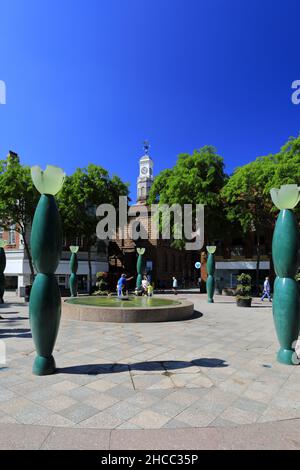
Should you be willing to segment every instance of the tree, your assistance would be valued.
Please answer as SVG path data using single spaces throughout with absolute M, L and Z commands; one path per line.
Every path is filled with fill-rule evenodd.
M 227 215 L 229 221 L 239 223 L 244 233 L 246 233 L 251 230 L 256 232 L 257 242 L 256 287 L 259 291 L 259 271 L 261 252 L 260 242 L 262 234 L 267 230 L 274 225 L 274 213 L 278 210 L 272 203 L 270 196 L 270 190 L 273 186 L 278 188 L 283 184 L 300 183 L 300 136 L 296 138 L 290 138 L 288 142 L 282 147 L 279 153 L 258 158 L 254 161 L 241 167 L 237 168 L 224 187 L 221 194 L 224 199 Z
M 119 196 L 128 196 L 128 185 L 122 182 L 120 178 L 116 176 L 110 177 L 108 172 L 100 166 L 93 164 L 89 164 L 87 168 L 77 169 L 73 175 L 67 176 L 63 187 L 58 196 L 58 200 L 63 224 L 64 233 L 83 237 L 85 246 L 88 254 L 89 278 L 89 289 L 91 293 L 92 283 L 91 248 L 97 243 L 96 230 L 97 223 L 99 219 L 96 215 L 96 209 L 100 204 L 109 203 L 118 208 Z
M 31 226 L 36 206 L 40 196 L 33 184 L 30 173 L 30 168 L 26 166 L 21 165 L 17 154 L 10 151 L 6 159 L 0 161 L 0 215 L 1 225 L 4 230 L 8 230 L 13 226 L 15 231 L 19 233 L 22 237 L 30 268 L 31 276 L 34 277 L 34 271 L 28 238 L 29 229 Z
M 205 238 L 208 240 L 213 240 L 220 237 L 220 223 L 225 223 L 226 219 L 223 215 L 222 204 L 222 200 L 220 197 L 220 192 L 226 181 L 223 158 L 216 153 L 216 149 L 211 146 L 204 146 L 199 150 L 195 150 L 192 155 L 184 153 L 179 155 L 177 162 L 173 168 L 164 170 L 156 177 L 150 191 L 148 202 L 152 204 L 154 203 L 165 204 L 178 204 L 182 206 L 185 204 L 205 204 Z

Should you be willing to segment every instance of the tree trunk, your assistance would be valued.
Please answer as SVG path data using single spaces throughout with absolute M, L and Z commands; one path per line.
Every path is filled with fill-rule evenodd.
M 260 261 L 260 235 L 261 234 L 257 233 L 257 242 L 256 251 L 257 255 L 256 270 L 256 295 L 259 296 L 259 279 Z
M 31 273 L 31 277 L 30 279 L 31 283 L 33 282 L 35 275 L 34 267 L 33 265 L 32 258 L 28 243 L 26 239 L 25 230 L 22 230 L 21 234 L 23 239 L 24 243 L 25 250 L 27 255 L 30 269 Z
M 91 247 L 90 244 L 87 248 L 88 258 L 88 262 L 89 280 L 89 287 L 88 285 L 89 295 L 93 294 L 92 293 L 92 273 L 91 256 Z

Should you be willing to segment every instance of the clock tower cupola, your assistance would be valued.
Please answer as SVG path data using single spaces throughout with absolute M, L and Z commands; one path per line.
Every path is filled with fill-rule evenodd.
M 153 162 L 149 154 L 149 150 L 150 146 L 148 141 L 144 141 L 144 155 L 140 158 L 139 163 L 139 175 L 137 181 L 137 202 L 141 204 L 145 204 L 148 197 L 151 186 L 153 182 Z

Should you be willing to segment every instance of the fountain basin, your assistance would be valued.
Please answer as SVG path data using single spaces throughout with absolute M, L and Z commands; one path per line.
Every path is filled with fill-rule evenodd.
M 62 318 L 83 321 L 106 322 L 126 323 L 149 322 L 160 322 L 186 320 L 192 317 L 194 310 L 194 304 L 184 299 L 174 300 L 157 296 L 151 297 L 140 297 L 130 296 L 128 300 L 121 300 L 116 297 L 79 296 L 79 297 L 65 299 L 62 304 Z

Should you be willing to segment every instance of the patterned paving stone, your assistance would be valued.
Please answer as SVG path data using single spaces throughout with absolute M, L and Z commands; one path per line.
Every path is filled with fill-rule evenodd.
M 54 412 L 58 412 L 67 408 L 77 403 L 78 402 L 74 399 L 68 396 L 62 395 L 56 395 L 56 397 L 49 400 L 43 401 L 43 405 Z
M 143 410 L 135 416 L 128 421 L 131 423 L 136 424 L 142 428 L 143 429 L 154 429 L 162 427 L 168 420 L 169 422 L 169 417 L 153 411 L 149 410 Z
M 69 420 L 76 424 L 87 419 L 92 416 L 99 412 L 100 411 L 96 408 L 84 403 L 83 403 L 78 402 L 68 408 L 65 409 L 60 411 L 60 415 L 64 416 L 65 417 Z
M 54 353 L 59 372 L 51 376 L 37 377 L 32 375 L 31 370 L 35 353 L 28 322 L 28 306 L 14 299 L 12 307 L 5 305 L 0 308 L 6 318 L 0 326 L 6 330 L 5 339 L 8 355 L 6 367 L 0 368 L 0 423 L 46 424 L 60 427 L 69 426 L 86 428 L 90 427 L 106 429 L 140 429 L 236 426 L 240 424 L 274 421 L 300 417 L 299 395 L 300 383 L 300 367 L 290 367 L 277 363 L 276 354 L 278 347 L 269 304 L 260 309 L 260 301 L 255 299 L 252 308 L 246 311 L 236 308 L 234 298 L 216 296 L 215 304 L 208 304 L 204 295 L 186 294 L 204 316 L 188 321 L 157 324 L 121 324 L 68 321 L 62 321 Z M 297 346 L 300 353 L 300 341 Z
M 120 425 L 120 424 L 124 422 L 124 420 L 123 419 L 112 414 L 105 410 L 99 413 L 95 414 L 91 417 L 85 420 L 80 422 L 80 427 L 94 428 L 107 429 L 113 429 Z

